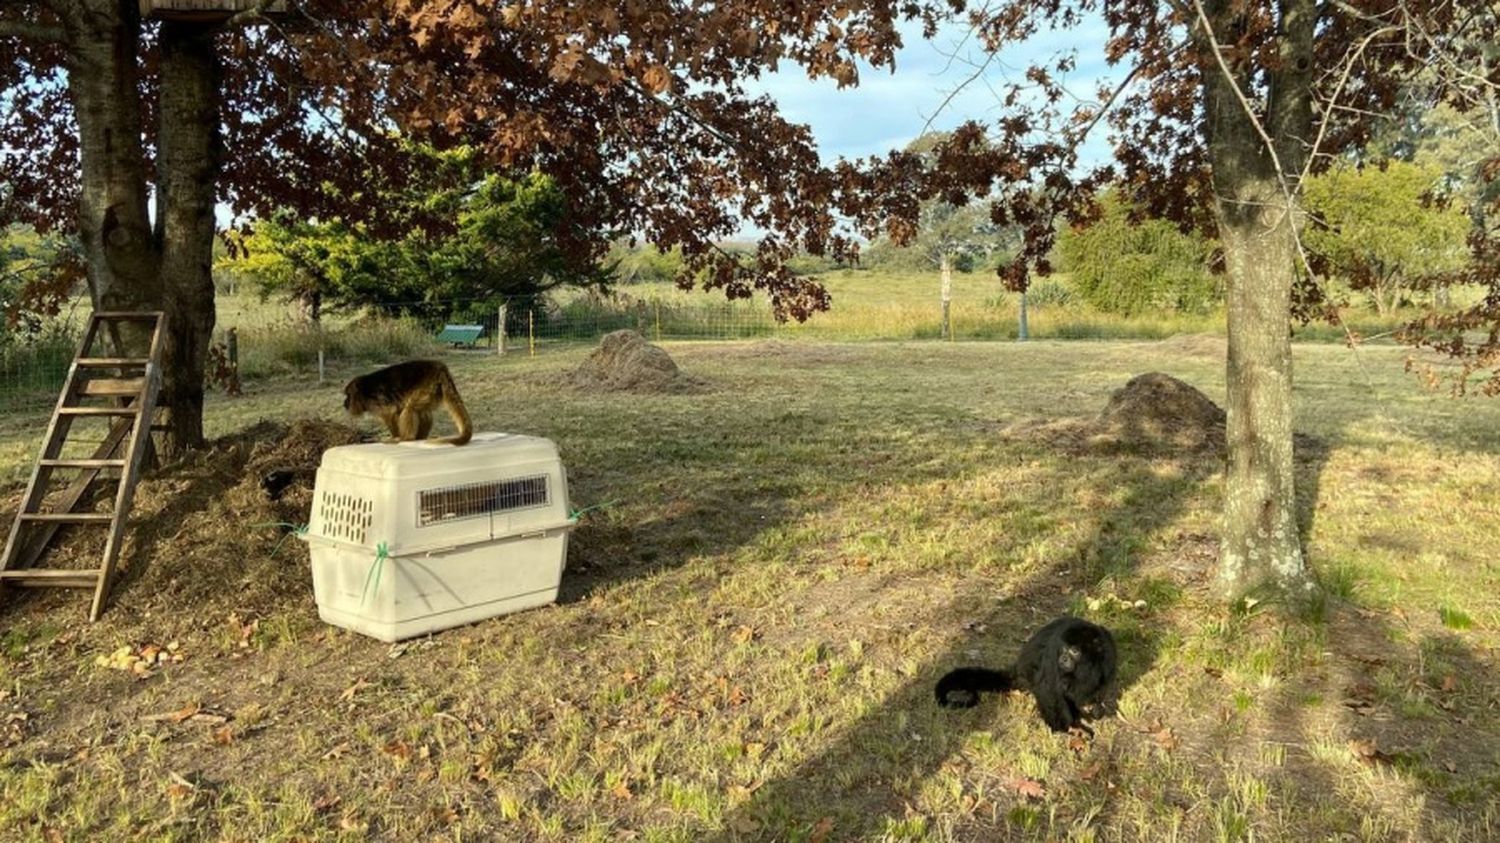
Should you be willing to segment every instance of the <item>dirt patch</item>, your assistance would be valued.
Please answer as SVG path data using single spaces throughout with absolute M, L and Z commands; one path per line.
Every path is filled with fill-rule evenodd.
M 1021 422 L 1002 429 L 1001 436 L 1013 439 L 1041 439 L 1070 451 L 1119 449 L 1154 454 L 1202 454 L 1223 450 L 1225 438 L 1225 412 L 1195 387 L 1169 375 L 1153 372 L 1134 377 L 1123 387 L 1115 391 L 1103 411 L 1097 417 Z
M 648 342 L 634 330 L 619 330 L 603 336 L 599 346 L 570 376 L 571 383 L 579 389 L 604 392 L 669 393 L 688 393 L 704 391 L 706 383 L 681 371 L 675 362 L 665 350 Z
M 699 347 L 693 353 L 718 359 L 775 359 L 778 365 L 812 366 L 843 362 L 860 353 L 853 348 L 807 341 L 788 341 L 772 338 L 750 342 L 719 343 L 710 348 Z
M 1174 356 L 1221 360 L 1227 358 L 1227 341 L 1225 337 L 1212 334 L 1183 334 L 1173 336 L 1155 343 L 1155 348 Z

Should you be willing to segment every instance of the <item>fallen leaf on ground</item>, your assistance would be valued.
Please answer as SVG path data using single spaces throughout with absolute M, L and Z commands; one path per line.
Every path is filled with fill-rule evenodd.
M 343 691 L 339 697 L 339 701 L 352 701 L 355 695 L 361 690 L 372 685 L 363 678 L 359 678 L 350 686 Z
M 192 717 L 200 711 L 201 705 L 195 702 L 189 704 L 180 710 L 160 714 L 144 715 L 141 720 L 151 722 L 164 722 L 179 723 Z
M 1045 786 L 1039 781 L 1024 777 L 1018 777 L 1007 782 L 1008 787 L 1024 798 L 1040 800 L 1046 796 Z
M 834 827 L 833 821 L 831 817 L 824 816 L 815 823 L 811 831 L 809 839 L 810 843 L 824 843 L 832 832 Z
M 224 746 L 230 745 L 233 741 L 233 736 L 231 726 L 225 725 L 213 732 L 212 736 L 215 743 Z
M 315 812 L 320 813 L 327 811 L 335 807 L 341 803 L 341 797 L 331 793 L 326 793 L 313 802 L 312 807 Z

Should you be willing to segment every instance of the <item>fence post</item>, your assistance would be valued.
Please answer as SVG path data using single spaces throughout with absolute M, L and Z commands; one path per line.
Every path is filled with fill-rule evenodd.
M 660 300 L 654 300 L 655 339 L 659 343 L 662 338 L 660 304 Z
M 506 314 L 507 308 L 505 304 L 501 304 L 498 309 L 498 321 L 495 336 L 497 355 L 503 356 L 505 354 L 506 336 Z
M 1020 293 L 1019 306 L 1019 318 L 1018 341 L 1027 341 L 1029 338 L 1027 306 L 1027 295 L 1024 291 Z
M 535 343 L 534 320 L 534 310 L 528 310 L 528 332 L 529 352 L 530 356 L 535 357 Z
M 226 352 L 229 364 L 236 372 L 238 368 L 238 349 L 237 328 L 231 327 L 226 330 Z
M 940 269 L 941 273 L 941 318 L 940 335 L 942 339 L 953 341 L 952 329 L 950 318 L 950 308 L 952 283 L 951 268 L 951 257 L 945 253 L 941 259 Z
M 318 345 L 317 354 L 318 376 L 318 382 L 321 386 L 325 381 L 325 351 L 324 332 L 321 318 L 317 322 L 317 337 Z

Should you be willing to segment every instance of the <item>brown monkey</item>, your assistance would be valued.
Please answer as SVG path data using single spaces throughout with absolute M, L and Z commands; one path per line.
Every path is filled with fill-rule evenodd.
M 368 412 L 378 414 L 397 441 L 424 440 L 432 430 L 432 415 L 438 404 L 444 406 L 452 417 L 458 429 L 457 435 L 435 440 L 460 445 L 468 443 L 472 435 L 472 424 L 449 370 L 441 361 L 415 360 L 394 365 L 354 378 L 346 385 L 344 406 L 354 417 Z

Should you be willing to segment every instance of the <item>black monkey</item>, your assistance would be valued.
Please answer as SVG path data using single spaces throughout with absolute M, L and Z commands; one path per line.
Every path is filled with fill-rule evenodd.
M 977 704 L 979 692 L 1001 692 L 1015 689 L 1028 691 L 1035 697 L 1040 715 L 1053 731 L 1061 732 L 1082 724 L 1081 706 L 1099 700 L 1101 691 L 1114 679 L 1117 667 L 1117 653 L 1112 635 L 1103 627 L 1078 618 L 1064 617 L 1052 621 L 1033 634 L 1023 647 L 1013 669 L 999 670 L 976 667 L 962 667 L 949 672 L 938 681 L 934 692 L 940 705 L 955 708 L 968 708 Z

